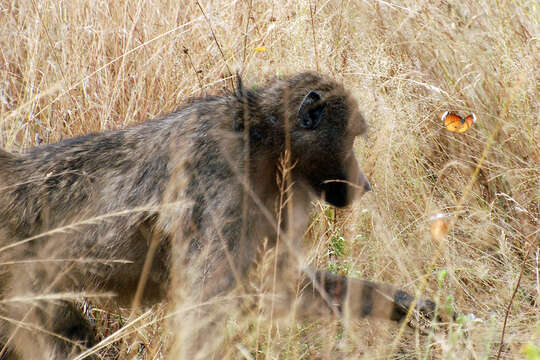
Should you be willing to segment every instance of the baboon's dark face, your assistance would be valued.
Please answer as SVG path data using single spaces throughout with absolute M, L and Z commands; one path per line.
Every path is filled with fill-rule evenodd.
M 315 84 L 300 84 L 294 100 L 296 107 L 296 112 L 291 115 L 291 147 L 296 164 L 295 169 L 295 175 L 310 185 L 316 194 L 332 205 L 340 207 L 348 205 L 355 196 L 370 190 L 369 183 L 361 171 L 353 152 L 353 145 L 355 137 L 365 132 L 365 122 L 358 109 L 356 101 L 338 84 L 323 81 Z
M 343 207 L 349 204 L 357 194 L 362 194 L 370 189 L 369 183 L 361 171 L 358 166 L 357 160 L 351 152 L 346 160 L 345 159 L 341 168 L 334 172 L 327 175 L 328 179 L 323 181 L 318 187 L 318 181 L 315 181 L 312 185 L 328 203 L 338 207 Z

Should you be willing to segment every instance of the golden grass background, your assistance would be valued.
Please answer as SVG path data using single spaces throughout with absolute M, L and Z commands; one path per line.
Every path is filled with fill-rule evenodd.
M 358 99 L 370 125 L 368 136 L 356 141 L 358 159 L 374 190 L 348 210 L 336 212 L 323 204 L 316 204 L 313 223 L 304 240 L 313 250 L 308 255 L 314 265 L 360 277 L 397 284 L 413 292 L 419 290 L 464 315 L 450 330 L 425 337 L 391 323 L 370 321 L 343 328 L 336 320 L 279 326 L 257 310 L 229 320 L 225 355 L 232 359 L 375 359 L 398 358 L 489 359 L 497 356 L 504 317 L 522 269 L 524 274 L 511 303 L 501 359 L 540 359 L 540 302 L 539 251 L 540 205 L 539 34 L 540 5 L 534 1 L 373 1 L 200 1 L 169 1 L 141 0 L 127 3 L 83 0 L 61 1 L 0 1 L 0 147 L 21 152 L 42 140 L 46 143 L 91 132 L 128 126 L 176 109 L 190 97 L 218 93 L 230 86 L 230 72 L 240 71 L 247 85 L 305 70 L 316 70 L 342 81 Z M 117 333 L 116 342 L 101 352 L 106 357 L 161 359 L 170 337 L 157 310 L 142 319 L 137 334 L 123 337 Z M 463 116 L 474 111 L 479 121 L 463 135 L 444 131 L 439 115 L 446 110 L 458 110 Z M 97 306 L 92 310 L 105 337 L 115 333 L 123 322 L 121 310 L 105 313 Z M 431 217 L 440 213 L 448 215 L 449 234 L 439 242 L 430 236 Z

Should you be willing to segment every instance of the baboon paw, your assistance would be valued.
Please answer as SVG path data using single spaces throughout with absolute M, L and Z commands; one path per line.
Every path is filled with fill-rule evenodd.
M 404 291 L 398 290 L 394 297 L 395 304 L 391 319 L 397 321 L 407 321 L 407 323 L 410 327 L 424 331 L 432 328 L 435 322 L 439 322 L 442 320 L 438 314 L 436 317 L 436 304 L 432 300 L 419 298 L 417 299 Z M 411 312 L 410 310 L 413 305 L 414 308 Z
M 418 299 L 416 304 L 415 309 L 412 313 L 410 318 L 408 322 L 408 325 L 416 329 L 421 329 L 419 330 L 425 331 L 429 329 L 432 329 L 434 324 L 441 321 L 440 315 L 436 315 L 436 304 L 432 301 L 428 299 Z

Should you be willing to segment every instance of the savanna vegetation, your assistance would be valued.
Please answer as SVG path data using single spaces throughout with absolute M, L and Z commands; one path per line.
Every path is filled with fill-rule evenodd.
M 331 319 L 299 323 L 293 311 L 276 317 L 259 307 L 257 298 L 269 294 L 273 264 L 272 249 L 260 248 L 264 260 L 254 269 L 242 312 L 231 312 L 223 348 L 228 359 L 540 359 L 540 122 L 539 118 L 540 6 L 537 1 L 381 1 L 316 0 L 286 1 L 167 1 L 141 0 L 136 2 L 7 0 L 0 1 L 0 147 L 21 152 L 32 146 L 93 132 L 129 126 L 174 110 L 191 97 L 219 93 L 230 88 L 235 72 L 241 73 L 245 83 L 254 86 L 266 80 L 310 69 L 342 81 L 355 95 L 369 123 L 368 135 L 356 141 L 356 154 L 374 189 L 349 209 L 339 211 L 322 203 L 314 204 L 313 222 L 302 240 L 310 250 L 306 256 L 312 265 L 352 276 L 393 283 L 438 301 L 440 313 L 453 310 L 460 316 L 428 335 L 393 323 L 367 320 L 356 323 Z M 81 293 L 81 305 L 98 326 L 103 343 L 94 350 L 106 358 L 162 359 L 173 335 L 165 324 L 168 314 L 162 306 L 132 314 L 124 309 L 103 307 L 100 301 L 87 302 Z M 440 117 L 447 109 L 465 116 L 474 111 L 478 121 L 464 133 L 446 131 Z

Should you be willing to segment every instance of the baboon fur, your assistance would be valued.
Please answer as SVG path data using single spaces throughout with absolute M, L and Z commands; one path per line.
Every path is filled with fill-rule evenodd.
M 164 299 L 177 286 L 187 287 L 202 300 L 226 293 L 243 282 L 263 241 L 275 244 L 279 231 L 285 240 L 300 238 L 308 225 L 312 200 L 321 199 L 341 208 L 369 189 L 369 184 L 359 168 L 352 149 L 355 137 L 365 131 L 365 122 L 354 99 L 339 83 L 314 73 L 302 73 L 283 80 L 276 80 L 262 87 L 247 91 L 239 81 L 234 93 L 192 100 L 183 108 L 164 117 L 121 130 L 101 132 L 34 148 L 23 154 L 12 154 L 0 149 L 0 258 L 3 264 L 0 328 L 6 352 L 23 359 L 71 358 L 96 342 L 92 328 L 71 301 L 70 296 L 112 293 L 119 304 L 132 304 L 151 244 L 157 244 L 139 303 L 152 304 Z M 319 297 L 337 314 L 347 311 L 352 317 L 378 316 L 401 321 L 414 301 L 412 296 L 389 285 L 348 278 L 306 268 L 300 273 L 305 285 L 305 299 Z M 419 299 L 415 308 L 428 316 L 434 309 L 433 303 Z M 191 281 L 175 280 L 191 274 Z M 285 190 L 287 206 L 280 201 Z

